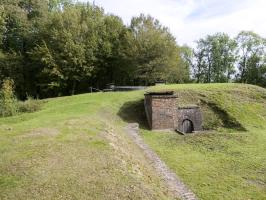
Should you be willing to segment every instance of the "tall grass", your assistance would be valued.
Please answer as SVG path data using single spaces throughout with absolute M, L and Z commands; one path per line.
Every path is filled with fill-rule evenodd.
M 14 94 L 14 81 L 11 79 L 5 79 L 2 84 L 2 86 L 0 92 L 0 116 L 4 117 L 16 115 L 18 112 L 18 102 Z
M 2 86 L 0 92 L 0 117 L 5 117 L 17 115 L 17 114 L 27 112 L 27 113 L 32 112 L 38 111 L 39 110 L 41 106 L 40 101 L 32 98 L 33 97 L 28 97 L 26 101 L 18 101 L 15 95 L 14 90 L 14 81 L 11 79 L 5 79 L 2 84 Z
M 26 113 L 30 113 L 35 112 L 41 109 L 41 103 L 40 101 L 35 99 L 32 97 L 28 97 L 26 101 L 22 102 L 21 100 L 19 103 L 19 112 Z

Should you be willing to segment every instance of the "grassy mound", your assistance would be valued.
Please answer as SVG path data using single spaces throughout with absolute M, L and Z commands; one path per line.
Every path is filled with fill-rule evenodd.
M 266 199 L 266 158 L 265 154 L 266 146 L 266 90 L 258 87 L 248 85 L 228 84 L 215 84 L 213 85 L 198 85 L 170 86 L 166 89 L 174 89 L 179 95 L 179 100 L 181 104 L 194 103 L 198 104 L 202 107 L 204 119 L 204 128 L 211 130 L 207 133 L 194 135 L 181 136 L 173 133 L 160 133 L 143 130 L 143 136 L 148 144 L 153 148 L 168 165 L 174 171 L 188 184 L 201 199 Z
M 171 89 L 177 91 L 179 104 L 198 104 L 202 108 L 204 120 L 204 128 L 209 131 L 204 134 L 183 136 L 173 133 L 161 133 L 148 131 L 143 106 L 143 97 L 144 91 L 128 92 L 87 94 L 46 100 L 40 111 L 7 118 L 0 118 L 0 199 L 172 199 L 170 193 L 151 167 L 142 152 L 135 146 L 124 132 L 123 128 L 127 122 L 140 122 L 142 135 L 147 143 L 154 149 L 173 171 L 184 180 L 201 199 L 265 199 L 265 178 L 266 114 L 266 90 L 255 86 L 232 84 L 207 84 L 205 85 L 174 85 L 151 88 L 151 90 L 158 90 Z

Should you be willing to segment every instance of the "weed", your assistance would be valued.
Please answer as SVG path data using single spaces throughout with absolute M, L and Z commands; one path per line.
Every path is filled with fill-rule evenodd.
M 5 79 L 3 82 L 2 87 L 0 91 L 0 116 L 4 117 L 8 116 L 12 116 L 18 113 L 18 102 L 14 94 L 14 81 L 11 79 Z
M 19 112 L 25 113 L 26 112 L 30 112 L 28 113 L 35 112 L 41 109 L 41 101 L 31 98 L 33 97 L 28 97 L 26 101 L 23 102 L 19 102 Z

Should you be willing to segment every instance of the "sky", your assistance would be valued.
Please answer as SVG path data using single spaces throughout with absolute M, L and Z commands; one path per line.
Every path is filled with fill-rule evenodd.
M 235 37 L 241 30 L 249 30 L 257 33 L 266 38 L 266 0 L 94 0 L 95 4 L 104 8 L 105 12 L 114 14 L 120 16 L 126 24 L 129 24 L 132 17 L 137 16 L 141 13 L 149 14 L 160 21 L 163 25 L 168 27 L 180 45 L 186 44 L 191 46 L 195 46 L 195 41 L 209 34 L 213 34 L 217 32 L 224 32 L 228 34 L 232 37 Z M 79 0 L 85 2 L 93 2 L 93 0 Z

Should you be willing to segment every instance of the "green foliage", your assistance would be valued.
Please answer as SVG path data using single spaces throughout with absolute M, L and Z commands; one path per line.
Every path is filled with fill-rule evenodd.
M 16 84 L 16 88 L 15 88 L 17 91 L 26 92 L 24 86 L 25 81 L 24 76 L 24 70 L 25 70 L 22 64 L 23 60 L 23 57 L 19 54 L 14 51 L 8 53 L 4 53 L 0 51 L 0 80 L 3 80 L 7 77 L 11 78 L 15 83 Z
M 265 136 L 266 120 L 265 116 L 266 109 L 265 105 L 266 101 L 266 90 L 256 86 L 241 84 L 188 84 L 184 85 L 173 85 L 160 87 L 158 90 L 173 90 L 180 95 L 178 102 L 187 103 L 198 103 L 203 99 L 216 105 L 210 107 L 200 106 L 203 112 L 204 124 L 210 126 L 215 125 L 216 130 L 209 131 L 201 134 L 194 134 L 185 136 L 174 133 L 151 131 L 144 129 L 141 132 L 144 139 L 179 177 L 195 192 L 200 199 L 222 199 L 226 200 L 237 199 L 260 199 L 262 200 L 266 198 L 265 187 L 266 178 L 264 172 L 266 155 L 261 152 L 265 152 L 266 134 Z M 234 121 L 236 120 L 247 130 L 239 132 L 237 127 L 234 128 L 223 126 Z M 223 122 L 217 124 L 214 120 L 216 117 L 212 111 L 223 111 L 221 118 Z
M 243 32 L 239 33 L 236 39 L 238 46 L 238 66 L 239 72 L 237 75 L 238 82 L 255 84 L 259 85 L 266 86 L 266 40 L 255 33 L 254 32 L 242 31 Z
M 264 86 L 266 86 L 266 51 L 265 53 L 266 45 L 266 40 L 254 32 L 248 31 L 241 31 L 235 39 L 231 39 L 228 35 L 221 33 L 214 34 L 198 40 L 196 49 L 194 51 L 194 55 L 189 57 L 189 62 L 193 72 L 193 77 L 196 82 L 228 82 L 234 80 L 238 82 L 254 84 Z
M 101 89 L 111 82 L 117 85 L 152 85 L 155 81 L 164 80 L 169 83 L 183 83 L 190 82 L 192 77 L 195 82 L 228 82 L 235 81 L 266 86 L 265 39 L 251 32 L 243 32 L 234 40 L 224 33 L 218 33 L 214 35 L 209 35 L 197 42 L 197 47 L 194 51 L 186 46 L 179 46 L 171 32 L 152 16 L 142 14 L 132 18 L 130 25 L 125 25 L 120 17 L 110 14 L 106 14 L 102 8 L 92 4 L 69 0 L 1 0 L 0 5 L 0 76 L 1 80 L 8 77 L 12 78 L 16 84 L 16 93 L 19 99 L 25 99 L 28 94 L 34 97 L 44 98 L 88 92 L 90 87 Z
M 197 82 L 208 82 L 206 83 L 215 82 L 229 82 L 231 79 L 231 77 L 234 73 L 234 65 L 236 58 L 235 50 L 236 48 L 236 44 L 234 40 L 230 39 L 228 35 L 223 33 L 218 33 L 214 35 L 209 35 L 205 38 L 197 41 L 197 48 L 195 51 L 195 62 L 193 66 L 194 77 Z
M 184 62 L 180 49 L 171 33 L 156 20 L 149 16 L 142 15 L 132 19 L 130 26 L 126 26 L 120 18 L 114 15 L 106 14 L 103 9 L 93 4 L 74 2 L 70 0 L 14 0 L 16 1 L 6 0 L 0 3 L 1 14 L 0 19 L 0 78 L 11 77 L 17 85 L 16 92 L 20 98 L 25 99 L 27 94 L 41 98 L 54 96 L 69 95 L 88 91 L 88 87 L 104 88 L 107 83 L 113 82 L 119 85 L 136 85 L 143 84 L 148 85 L 162 79 L 171 82 L 186 82 L 189 78 L 189 70 Z
M 22 102 L 21 100 L 19 103 L 19 112 L 24 113 L 30 113 L 35 112 L 41 109 L 41 103 L 40 101 L 35 99 L 31 97 L 28 97 L 27 100 Z
M 96 200 L 105 199 L 143 199 L 166 200 L 173 199 L 165 184 L 161 181 L 141 150 L 133 144 L 124 132 L 122 121 L 116 114 L 123 103 L 128 100 L 132 100 L 143 97 L 139 92 L 130 94 L 126 93 L 98 93 L 47 99 L 43 105 L 42 112 L 26 113 L 10 118 L 0 118 L 0 125 L 0 165 L 0 199 L 12 200 L 17 197 L 24 199 L 90 199 Z
M 1 6 L 0 4 L 0 47 L 2 47 L 2 43 L 5 30 L 5 17 L 4 6 Z
M 87 94 L 48 99 L 43 105 L 41 112 L 27 113 L 13 117 L 0 119 L 0 182 L 0 199 L 13 199 L 17 197 L 24 199 L 85 199 L 89 197 L 93 199 L 155 199 L 172 199 L 171 195 L 168 195 L 169 188 L 164 185 L 141 150 L 135 146 L 124 131 L 127 122 L 144 122 L 146 118 L 139 118 L 139 111 L 143 112 L 143 96 L 145 91 L 132 91 L 134 92 L 102 93 Z M 178 101 L 184 103 L 199 103 L 202 97 L 208 102 L 212 102 L 231 117 L 235 119 L 248 130 L 240 131 L 222 126 L 223 124 L 215 122 L 213 112 L 209 107 L 204 107 L 204 121 L 215 124 L 216 130 L 200 134 L 183 136 L 169 132 L 153 132 L 141 127 L 140 134 L 149 145 L 167 164 L 197 195 L 201 199 L 222 199 L 226 200 L 239 199 L 265 199 L 265 178 L 264 170 L 266 165 L 265 150 L 266 135 L 265 131 L 266 107 L 266 90 L 256 86 L 241 84 L 177 84 L 150 88 L 154 90 L 175 90 L 179 95 Z
M 41 85 L 41 91 L 46 92 L 45 96 L 63 94 L 74 94 L 81 83 L 92 81 L 96 78 L 102 87 L 107 83 L 113 81 L 115 73 L 119 73 L 119 56 L 118 58 L 119 37 L 125 29 L 121 19 L 115 16 L 109 15 L 105 15 L 101 8 L 89 5 L 79 4 L 64 8 L 64 12 L 54 12 L 50 15 L 50 19 L 44 25 L 41 37 L 44 41 L 28 53 L 31 58 L 33 63 L 40 69 L 39 74 L 39 85 Z
M 17 115 L 18 113 L 29 112 L 34 112 L 40 110 L 41 106 L 41 102 L 30 97 L 25 101 L 24 102 L 18 101 L 14 93 L 15 86 L 14 85 L 14 81 L 11 79 L 4 79 L 1 90 L 0 91 L 0 116 L 4 117 Z
M 183 82 L 188 79 L 188 71 L 183 64 L 180 53 L 179 48 L 176 43 L 175 39 L 171 34 L 167 28 L 162 26 L 159 21 L 155 19 L 150 16 L 146 16 L 142 14 L 138 17 L 134 17 L 131 22 L 130 29 L 129 41 L 128 45 L 125 50 L 128 59 L 128 63 L 132 65 L 133 71 L 133 79 L 135 83 L 139 83 L 147 85 L 153 83 L 157 80 L 166 80 L 169 82 Z
M 18 103 L 16 98 L 14 94 L 14 81 L 11 79 L 5 79 L 2 84 L 2 87 L 0 91 L 0 116 L 4 117 L 8 116 L 12 116 L 18 113 Z

